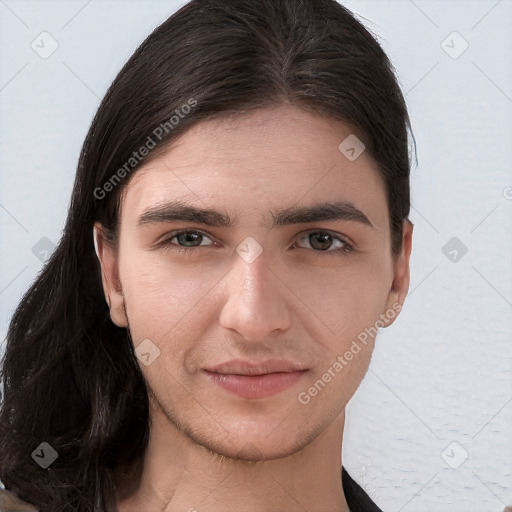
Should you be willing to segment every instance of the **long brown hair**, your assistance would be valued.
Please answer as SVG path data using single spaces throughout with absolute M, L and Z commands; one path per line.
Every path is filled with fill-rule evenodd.
M 107 511 L 115 502 L 116 479 L 123 471 L 139 467 L 149 440 L 148 392 L 128 331 L 112 324 L 103 292 L 99 264 L 95 254 L 92 235 L 94 222 L 100 221 L 115 242 L 123 189 L 139 167 L 162 152 L 195 123 L 216 116 L 239 115 L 254 109 L 287 103 L 349 124 L 377 163 L 385 185 L 389 208 L 392 251 L 396 254 L 401 250 L 403 222 L 408 218 L 410 205 L 409 178 L 410 169 L 408 135 L 412 133 L 406 107 L 393 67 L 375 37 L 349 11 L 334 0 L 193 0 L 178 10 L 151 33 L 122 68 L 100 104 L 82 148 L 64 232 L 52 256 L 20 302 L 10 322 L 2 368 L 3 399 L 0 412 L 0 480 L 23 499 L 43 511 Z M 59 455 L 46 470 L 37 464 L 31 454 L 44 442 L 49 444 Z

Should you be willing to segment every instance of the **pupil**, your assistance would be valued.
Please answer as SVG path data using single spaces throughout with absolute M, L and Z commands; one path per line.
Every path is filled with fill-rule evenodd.
M 310 235 L 310 242 L 312 247 L 315 248 L 322 249 L 326 249 L 330 246 L 331 240 L 331 235 L 327 233 L 323 234 L 314 234 Z M 314 243 L 315 239 L 320 241 L 320 245 L 318 248 L 318 244 Z M 316 245 L 317 247 L 314 246 Z
M 197 233 L 183 233 L 178 236 L 181 237 L 180 244 L 182 242 L 186 244 L 189 242 L 194 242 L 194 237 L 197 237 L 200 235 Z M 196 239 L 197 242 L 197 238 Z

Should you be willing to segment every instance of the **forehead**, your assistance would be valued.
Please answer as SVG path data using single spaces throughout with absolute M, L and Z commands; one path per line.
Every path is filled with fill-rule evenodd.
M 123 208 L 129 216 L 139 214 L 146 207 L 172 200 L 185 200 L 195 203 L 218 204 L 233 211 L 244 209 L 252 212 L 285 205 L 316 203 L 320 201 L 340 201 L 357 202 L 368 210 L 366 214 L 378 224 L 387 219 L 387 211 L 384 184 L 373 159 L 364 151 L 354 160 L 350 160 L 338 147 L 354 132 L 347 124 L 290 106 L 281 106 L 273 108 L 256 110 L 240 115 L 202 121 L 188 130 L 163 153 L 138 169 L 124 191 Z

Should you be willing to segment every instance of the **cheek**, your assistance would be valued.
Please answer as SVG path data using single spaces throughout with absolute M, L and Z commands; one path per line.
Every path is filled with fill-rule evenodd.
M 326 339 L 335 340 L 336 348 L 340 349 L 367 327 L 373 325 L 385 304 L 387 293 L 387 284 L 388 278 L 382 265 L 378 265 L 373 261 L 361 261 L 351 264 L 342 264 L 337 268 L 332 268 L 311 274 L 307 278 L 289 275 L 289 282 L 295 283 L 292 288 L 295 294 L 307 307 L 312 314 L 308 315 L 317 318 Z
M 368 370 L 374 346 L 374 341 L 372 328 L 381 313 L 385 298 L 382 292 L 383 287 L 369 273 L 362 270 L 349 269 L 330 274 L 329 279 L 318 279 L 308 287 L 304 287 L 300 293 L 302 297 L 308 297 L 305 302 L 315 318 L 314 325 L 321 325 L 318 329 L 312 329 L 312 323 L 306 327 L 321 347 L 323 354 L 321 363 L 317 366 L 306 387 L 302 388 L 298 397 L 299 403 L 308 405 L 304 409 L 304 414 L 310 414 L 333 403 L 338 404 L 341 410 L 354 394 Z
M 202 272 L 192 271 L 192 266 L 172 264 L 162 256 L 157 257 L 143 253 L 131 256 L 122 261 L 120 269 L 121 278 L 132 334 L 138 337 L 153 337 L 157 339 L 170 330 L 190 313 L 199 308 L 204 308 L 204 301 L 208 299 L 208 294 L 215 286 L 216 280 L 211 274 Z
M 387 278 L 383 261 L 359 255 L 355 258 L 325 264 L 305 262 L 279 268 L 280 279 L 289 290 L 283 289 L 279 300 L 286 302 L 294 314 L 310 325 L 306 328 L 317 331 L 314 338 L 328 350 L 340 350 L 366 328 L 374 324 L 385 303 Z M 183 259 L 180 264 L 162 252 L 126 251 L 127 256 L 120 259 L 120 273 L 133 340 L 148 338 L 161 339 L 178 325 L 182 327 L 192 322 L 195 329 L 200 329 L 201 318 L 210 319 L 208 309 L 219 307 L 217 291 L 218 286 L 223 289 L 222 279 L 229 270 L 228 266 L 205 265 L 195 261 Z

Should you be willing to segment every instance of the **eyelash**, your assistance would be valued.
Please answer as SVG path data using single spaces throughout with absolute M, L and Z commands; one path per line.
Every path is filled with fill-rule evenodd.
M 198 230 L 186 229 L 181 229 L 183 230 L 174 231 L 159 244 L 159 246 L 170 250 L 180 254 L 194 255 L 203 246 L 191 247 L 184 247 L 172 243 L 170 241 L 181 234 L 194 233 L 199 234 L 205 237 L 210 238 L 208 235 Z M 328 234 L 332 235 L 334 241 L 336 239 L 343 243 L 342 248 L 321 251 L 321 250 L 310 249 L 311 251 L 322 254 L 339 255 L 345 255 L 351 252 L 356 252 L 355 248 L 343 238 L 327 230 L 320 230 L 311 230 L 302 235 L 301 240 L 308 237 L 309 235 L 317 233 Z

